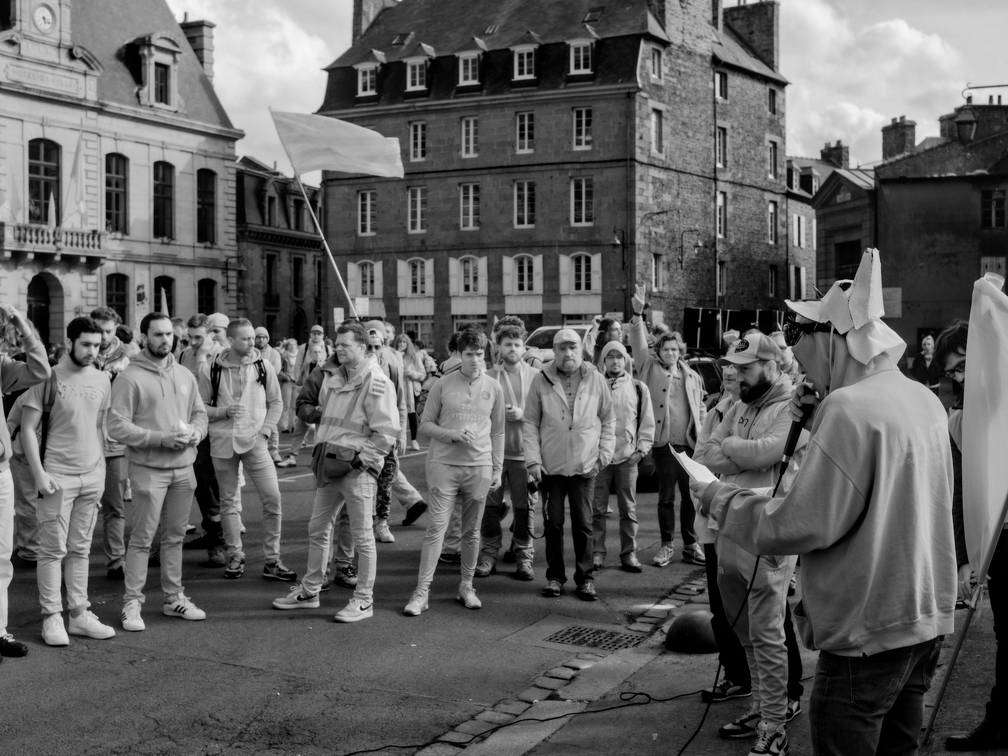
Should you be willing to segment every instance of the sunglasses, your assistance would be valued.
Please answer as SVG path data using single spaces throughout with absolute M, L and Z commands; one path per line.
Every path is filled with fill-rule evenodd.
M 949 370 L 945 370 L 941 373 L 945 378 L 954 379 L 957 374 L 965 374 L 966 368 L 966 361 L 964 360 Z
M 803 335 L 819 332 L 830 333 L 833 328 L 827 323 L 817 323 L 813 322 L 803 323 L 798 323 L 796 319 L 792 316 L 785 321 L 783 329 L 785 344 L 789 347 L 795 346 Z

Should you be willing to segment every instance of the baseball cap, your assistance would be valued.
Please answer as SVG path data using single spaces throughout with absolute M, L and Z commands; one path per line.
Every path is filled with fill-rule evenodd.
M 310 332 L 315 333 L 313 332 L 324 333 L 324 329 L 320 324 L 316 324 L 311 327 Z
M 723 366 L 727 364 L 738 365 L 746 365 L 759 360 L 773 360 L 779 363 L 782 359 L 782 354 L 780 349 L 769 336 L 761 333 L 756 333 L 741 339 L 735 343 L 733 352 L 718 360 L 718 365 Z
M 226 328 L 230 322 L 228 317 L 222 313 L 217 312 L 208 316 L 208 320 L 210 328 Z
M 564 343 L 571 343 L 580 344 L 582 340 L 573 329 L 565 328 L 558 331 L 553 338 L 553 346 L 555 347 Z
M 622 355 L 625 359 L 629 359 L 629 356 L 623 344 L 618 341 L 609 341 L 603 348 L 601 352 L 601 358 L 603 362 L 610 353 L 615 351 Z
M 369 320 L 364 325 L 365 330 L 369 335 L 372 330 L 376 332 L 384 339 L 387 335 L 384 322 L 380 320 Z

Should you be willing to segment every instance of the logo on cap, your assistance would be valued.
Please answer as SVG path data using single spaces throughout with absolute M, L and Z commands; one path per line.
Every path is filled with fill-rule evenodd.
M 735 353 L 746 351 L 751 347 L 747 339 L 741 339 L 736 343 L 735 348 Z

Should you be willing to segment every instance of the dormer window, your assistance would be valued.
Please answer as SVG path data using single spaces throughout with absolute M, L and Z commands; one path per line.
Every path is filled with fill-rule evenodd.
M 572 41 L 570 44 L 570 75 L 589 74 L 592 72 L 592 45 L 590 41 Z
M 479 56 L 475 53 L 461 55 L 459 58 L 459 86 L 479 84 Z
M 531 80 L 535 78 L 535 56 L 536 48 L 533 46 L 514 48 L 514 80 Z
M 358 68 L 358 96 L 368 96 L 377 94 L 377 65 L 370 65 Z
M 133 40 L 139 52 L 141 83 L 137 90 L 138 98 L 141 104 L 161 109 L 179 110 L 180 102 L 178 94 L 177 73 L 178 63 L 182 50 L 180 43 L 166 33 L 161 32 Z
M 427 70 L 427 63 L 426 59 L 420 58 L 406 61 L 407 69 L 407 91 L 421 91 L 427 88 L 426 72 Z
M 600 7 L 596 8 L 593 8 L 589 10 L 584 19 L 584 23 L 594 23 L 600 20 L 602 14 L 604 10 L 604 7 Z

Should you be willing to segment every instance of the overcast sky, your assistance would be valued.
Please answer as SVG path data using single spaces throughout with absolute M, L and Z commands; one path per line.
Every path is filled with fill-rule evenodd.
M 1008 1 L 993 0 L 781 0 L 781 72 L 791 83 L 787 90 L 787 155 L 817 156 L 825 142 L 840 139 L 851 147 L 851 164 L 876 162 L 881 156 L 881 127 L 900 114 L 917 122 L 917 141 L 938 133 L 937 117 L 962 103 L 961 91 L 968 84 L 1008 84 L 1008 48 L 1003 39 L 1008 26 Z M 166 0 L 181 20 L 182 13 L 215 22 L 215 87 L 234 124 L 248 134 L 237 146 L 238 154 L 251 156 L 289 171 L 266 107 L 313 113 L 322 103 L 327 76 L 321 69 L 338 57 L 350 44 L 352 0 Z M 1008 104 L 1008 88 L 977 91 L 975 100 L 986 102 L 989 93 L 1003 93 Z

